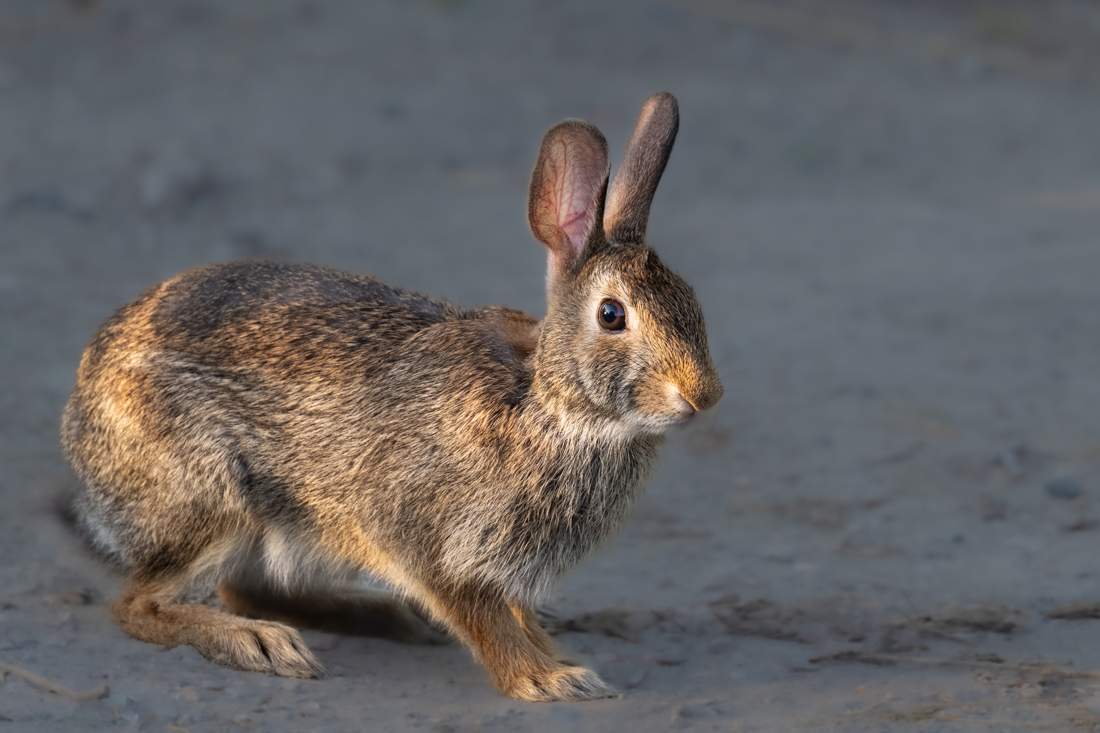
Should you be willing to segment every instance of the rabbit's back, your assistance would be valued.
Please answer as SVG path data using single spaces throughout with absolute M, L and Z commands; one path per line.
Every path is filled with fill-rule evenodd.
M 376 350 L 388 342 L 400 342 L 422 328 L 450 319 L 466 317 L 466 312 L 444 301 L 433 300 L 407 290 L 394 288 L 370 276 L 315 265 L 262 262 L 237 262 L 197 268 L 172 279 L 145 294 L 135 305 L 145 305 L 148 322 L 147 339 L 158 348 L 214 358 L 225 355 L 229 361 L 240 362 L 243 357 L 256 355 L 251 349 L 242 353 L 239 349 L 248 345 L 250 331 L 265 336 L 261 341 L 276 350 L 285 340 L 287 349 L 350 338 L 369 341 Z

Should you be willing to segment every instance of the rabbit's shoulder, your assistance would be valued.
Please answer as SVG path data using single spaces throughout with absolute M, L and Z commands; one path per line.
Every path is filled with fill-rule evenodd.
M 530 355 L 538 342 L 539 324 L 533 317 L 519 311 L 499 306 L 488 306 L 475 311 L 468 311 L 465 317 L 445 320 L 425 328 L 394 349 L 391 376 L 392 386 L 397 389 L 410 390 L 425 398 L 436 399 L 463 414 L 517 405 L 528 391 L 531 377 Z

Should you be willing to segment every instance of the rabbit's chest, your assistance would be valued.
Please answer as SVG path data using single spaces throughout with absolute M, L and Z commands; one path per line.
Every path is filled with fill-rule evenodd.
M 497 484 L 454 516 L 444 543 L 443 562 L 458 576 L 473 577 L 499 585 L 510 598 L 532 600 L 544 595 L 562 574 L 578 564 L 584 557 L 616 533 L 628 515 L 656 456 L 656 442 L 606 452 L 588 450 L 542 463 L 537 470 L 510 477 L 511 484 Z

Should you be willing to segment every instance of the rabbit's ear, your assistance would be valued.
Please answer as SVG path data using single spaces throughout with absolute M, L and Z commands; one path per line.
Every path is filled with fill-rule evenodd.
M 532 176 L 529 194 L 528 219 L 533 235 L 551 249 L 553 268 L 560 274 L 568 273 L 590 240 L 602 237 L 601 221 L 609 171 L 606 139 L 595 127 L 587 123 L 571 120 L 560 123 L 548 131 L 544 138 Z
M 650 208 L 657 186 L 668 161 L 678 129 L 679 121 L 677 100 L 668 92 L 659 92 L 649 97 L 645 102 L 626 148 L 622 162 L 609 191 L 603 225 L 609 239 L 620 241 L 643 241 Z

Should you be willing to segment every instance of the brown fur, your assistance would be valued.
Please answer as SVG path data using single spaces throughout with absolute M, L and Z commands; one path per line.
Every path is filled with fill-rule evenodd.
M 63 448 L 86 485 L 77 509 L 94 542 L 125 569 L 130 580 L 114 611 L 122 627 L 137 638 L 170 646 L 186 643 L 226 666 L 294 676 L 320 676 L 324 670 L 286 622 L 401 635 L 420 641 L 437 636 L 404 602 L 362 590 L 364 581 L 382 582 L 467 643 L 504 693 L 527 700 L 578 700 L 614 694 L 593 672 L 565 663 L 532 609 L 559 577 L 616 532 L 645 481 L 665 429 L 716 403 L 722 392 L 707 350 L 702 312 L 689 286 L 664 266 L 643 240 L 648 208 L 675 135 L 675 100 L 656 94 L 644 111 L 615 186 L 644 195 L 618 196 L 603 211 L 607 179 L 606 144 L 596 128 L 581 122 L 564 122 L 547 133 L 533 177 L 529 213 L 534 234 L 551 249 L 545 321 L 496 305 L 473 311 L 383 284 L 374 278 L 310 265 L 231 263 L 194 269 L 149 290 L 104 323 L 84 354 L 62 424 Z M 603 332 L 594 316 L 605 296 L 622 301 L 629 317 L 624 331 Z M 193 602 L 218 588 L 232 615 Z M 633 223 L 604 233 L 606 221 Z M 655 152 L 645 147 L 649 139 L 664 140 Z

